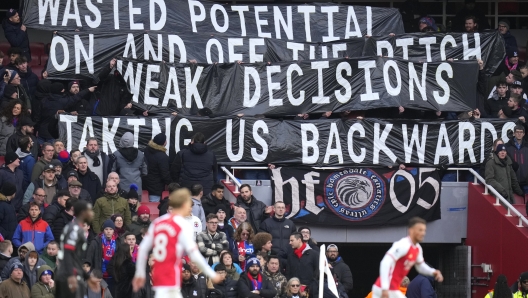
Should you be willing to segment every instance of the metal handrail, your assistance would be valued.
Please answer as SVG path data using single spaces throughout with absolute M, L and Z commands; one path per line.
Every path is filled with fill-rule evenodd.
M 494 206 L 498 206 L 503 205 L 507 208 L 507 214 L 504 216 L 511 217 L 514 215 L 519 218 L 519 222 L 517 227 L 528 227 L 528 219 L 514 207 L 491 186 L 486 184 L 485 180 L 478 172 L 471 168 L 448 168 L 447 170 L 453 171 L 457 171 L 457 183 L 458 181 L 459 171 L 468 171 L 474 175 L 474 180 L 473 184 L 476 185 L 479 181 L 484 185 L 485 189 L 484 195 L 488 195 L 490 191 L 494 195 L 496 199 Z M 226 182 L 229 182 L 229 177 L 233 180 L 236 186 L 236 192 L 240 186 L 240 184 L 234 175 L 234 170 L 238 169 L 247 170 L 265 170 L 269 168 L 265 166 L 237 166 L 231 167 L 233 174 L 224 166 L 220 167 L 227 174 Z M 319 167 L 316 169 L 337 169 L 334 167 Z

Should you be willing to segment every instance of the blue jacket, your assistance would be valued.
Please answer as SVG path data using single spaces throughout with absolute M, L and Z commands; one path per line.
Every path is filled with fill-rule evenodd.
M 436 298 L 437 296 L 433 287 L 434 279 L 433 277 L 429 277 L 421 275 L 418 275 L 412 280 L 407 289 L 406 294 L 407 298 Z
M 23 188 L 26 189 L 32 181 L 31 182 L 31 177 L 34 165 L 35 165 L 36 161 L 36 160 L 31 153 L 23 152 L 22 152 L 19 147 L 16 152 L 16 153 L 19 157 L 20 161 L 20 166 L 17 168 L 20 169 L 23 173 L 24 177 Z
M 53 234 L 47 222 L 42 219 L 40 215 L 34 222 L 29 216 L 19 223 L 16 229 L 12 239 L 13 245 L 16 247 L 20 247 L 24 243 L 28 242 L 32 242 L 35 246 L 35 250 L 40 254 L 50 241 L 54 240 Z
M 5 239 L 12 239 L 13 234 L 17 226 L 16 214 L 13 207 L 3 194 L 0 194 L 0 232 Z
M 24 189 L 23 185 L 24 181 L 24 173 L 19 169 L 17 167 L 13 173 L 8 167 L 4 166 L 0 168 L 0 189 L 5 182 L 9 182 L 15 185 L 17 190 L 16 191 L 15 197 L 11 200 L 11 204 L 17 212 L 21 208 L 24 194 Z
M 504 33 L 502 36 L 504 40 L 505 44 L 506 53 L 508 53 L 508 51 L 518 51 L 518 47 L 516 39 L 511 33 L 510 31 L 507 31 L 505 35 Z
M 21 30 L 22 21 L 17 24 L 13 23 L 7 19 L 5 19 L 2 25 L 4 30 L 4 34 L 6 38 L 12 47 L 17 47 L 21 49 L 24 56 L 27 58 L 28 62 L 31 62 L 31 55 L 28 36 L 26 31 Z

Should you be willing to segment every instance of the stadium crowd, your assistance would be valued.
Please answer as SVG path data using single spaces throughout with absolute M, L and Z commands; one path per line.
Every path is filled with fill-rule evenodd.
M 168 212 L 168 198 L 163 196 L 166 189 L 170 193 L 182 187 L 190 188 L 194 205 L 185 218 L 192 224 L 200 252 L 223 280 L 215 285 L 207 279 L 193 263 L 189 261 L 183 266 L 183 297 L 252 297 L 281 298 L 318 297 L 319 248 L 308 227 L 299 227 L 285 217 L 286 207 L 282 201 L 268 207 L 252 194 L 251 185 L 243 184 L 235 204 L 224 199 L 224 187 L 218 183 L 217 162 L 202 133 L 196 133 L 188 147 L 180 152 L 171 164 L 166 153 L 166 136 L 162 132 L 151 139 L 143 153 L 134 146 L 134 136 L 127 132 L 121 137 L 118 151 L 108 155 L 99 149 L 99 140 L 90 137 L 83 151 L 77 149 L 67 152 L 58 132 L 58 114 L 113 116 L 118 115 L 150 115 L 133 105 L 125 81 L 115 68 L 116 60 L 112 59 L 93 82 L 72 81 L 65 83 L 47 79 L 47 72 L 36 75 L 28 64 L 32 60 L 29 37 L 16 9 L 9 9 L 3 23 L 4 35 L 11 45 L 6 57 L 0 50 L 0 66 L 5 58 L 9 62 L 0 72 L 2 76 L 0 83 L 0 156 L 4 156 L 5 163 L 0 169 L 0 278 L 0 297 L 54 297 L 54 272 L 58 265 L 62 230 L 73 218 L 73 205 L 79 199 L 93 204 L 94 219 L 91 225 L 84 225 L 84 234 L 89 244 L 85 251 L 84 268 L 91 276 L 86 280 L 88 297 L 154 297 L 149 283 L 140 293 L 133 293 L 131 285 L 139 245 L 151 222 L 151 209 L 141 203 L 146 189 L 149 202 L 158 203 L 159 216 Z M 360 119 L 364 117 L 442 119 L 515 118 L 517 123 L 513 137 L 506 145 L 500 140 L 495 141 L 493 151 L 482 167 L 487 182 L 509 200 L 528 191 L 528 144 L 525 138 L 528 116 L 525 90 L 528 82 L 528 65 L 520 60 L 515 37 L 510 34 L 508 21 L 500 21 L 498 28 L 505 41 L 507 56 L 494 75 L 488 79 L 482 72 L 479 76 L 477 105 L 474 110 L 463 113 L 428 112 L 403 108 L 335 113 L 329 111 L 320 115 L 298 114 L 294 119 L 327 118 Z M 340 256 L 338 245 L 327 245 L 326 257 L 332 269 L 340 298 L 346 297 L 353 287 L 353 277 L 349 267 Z M 474 32 L 490 28 L 485 17 L 477 13 L 473 1 L 467 1 L 466 7 L 456 18 L 453 28 L 465 32 Z M 411 281 L 405 279 L 401 289 L 409 297 L 434 297 L 433 281 L 422 275 Z M 524 297 L 528 291 L 528 273 L 523 273 L 511 291 L 504 277 L 498 279 L 494 297 L 503 297 L 508 290 L 517 297 Z M 433 18 L 425 15 L 417 20 L 408 21 L 406 12 L 402 11 L 407 28 L 423 32 L 440 32 Z M 206 108 L 200 111 L 201 115 L 212 116 L 211 111 Z M 325 284 L 324 297 L 334 297 Z M 257 177 L 263 173 L 245 173 Z M 485 62 L 478 60 L 482 71 Z

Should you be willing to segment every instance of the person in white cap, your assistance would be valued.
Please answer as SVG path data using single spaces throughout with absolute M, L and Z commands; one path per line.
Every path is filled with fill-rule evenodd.
M 339 254 L 338 247 L 334 244 L 329 244 L 326 250 L 326 254 L 327 260 L 337 276 L 339 281 L 344 287 L 346 292 L 352 291 L 353 287 L 353 277 L 349 266 L 344 262 Z

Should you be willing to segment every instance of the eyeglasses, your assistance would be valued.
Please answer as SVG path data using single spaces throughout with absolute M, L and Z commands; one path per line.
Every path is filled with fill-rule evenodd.
M 19 254 L 23 254 L 23 255 L 27 254 L 28 251 L 21 250 L 20 249 Z
M 116 219 L 115 222 L 123 222 L 123 220 L 121 219 Z
M 329 253 L 338 253 L 338 251 L 326 251 Z
M 528 280 L 524 280 L 526 281 L 522 281 L 523 284 L 528 284 Z
M 42 198 L 47 198 L 47 195 L 43 195 L 35 194 L 37 197 Z
M 249 236 L 249 233 L 241 233 L 242 236 Z
M 206 222 L 213 225 L 217 225 L 220 223 L 218 222 Z
M 292 284 L 291 287 L 300 287 L 300 284 Z

